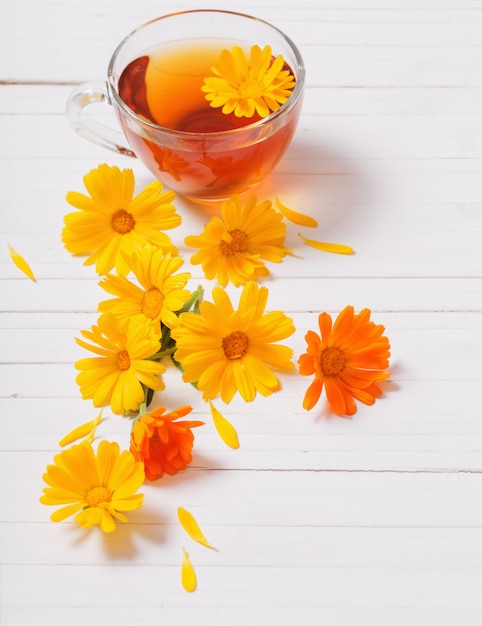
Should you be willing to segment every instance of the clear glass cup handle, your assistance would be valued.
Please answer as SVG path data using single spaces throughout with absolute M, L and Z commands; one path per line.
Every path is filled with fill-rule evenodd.
M 84 109 L 92 104 L 97 104 L 101 103 L 111 105 L 111 102 L 108 91 L 107 83 L 103 82 L 87 82 L 79 85 L 74 89 L 67 100 L 66 109 L 69 122 L 72 127 L 79 135 L 92 142 L 107 148 L 122 155 L 126 155 L 136 158 L 135 154 L 131 149 L 124 146 L 125 141 L 125 137 L 121 131 L 109 127 L 93 119 Z

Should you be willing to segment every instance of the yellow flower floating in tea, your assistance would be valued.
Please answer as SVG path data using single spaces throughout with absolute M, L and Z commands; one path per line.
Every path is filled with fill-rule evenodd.
M 234 113 L 235 117 L 242 117 L 251 118 L 256 114 L 263 119 L 278 110 L 282 104 L 288 100 L 295 85 L 296 81 L 281 55 L 274 57 L 270 46 L 261 47 L 254 44 L 250 49 L 248 57 L 242 47 L 234 46 L 231 51 L 227 50 L 222 51 L 219 58 L 212 67 L 213 76 L 206 77 L 201 88 L 206 94 L 206 98 L 214 108 L 222 108 L 222 112 L 226 114 Z

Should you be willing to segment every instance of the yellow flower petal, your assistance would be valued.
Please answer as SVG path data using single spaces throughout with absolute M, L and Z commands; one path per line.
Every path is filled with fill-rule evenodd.
M 183 557 L 181 569 L 181 579 L 182 585 L 185 590 L 189 592 L 195 591 L 197 585 L 196 576 L 194 569 L 191 563 L 188 554 L 183 547 Z
M 201 530 L 197 522 L 194 517 L 190 512 L 180 506 L 178 509 L 178 516 L 180 524 L 187 533 L 192 539 L 205 546 L 212 549 L 217 549 L 208 542 Z
M 98 417 L 83 424 L 73 430 L 64 437 L 59 441 L 59 446 L 63 447 L 80 439 L 92 435 L 92 439 L 96 428 L 101 421 L 102 411 L 98 414 Z
M 318 226 L 318 222 L 312 217 L 299 212 L 293 210 L 284 205 L 279 201 L 278 197 L 276 197 L 276 201 L 278 209 L 282 213 L 285 218 L 294 223 L 302 226 L 314 228 Z
M 14 264 L 29 278 L 36 283 L 36 279 L 29 265 L 25 259 L 9 245 L 9 250 L 10 256 Z
M 314 248 L 327 252 L 348 255 L 354 254 L 354 250 L 349 246 L 341 244 L 323 242 L 311 239 L 305 238 L 302 234 L 298 233 L 301 239 L 308 245 Z
M 237 433 L 233 426 L 214 406 L 211 401 L 209 403 L 214 425 L 219 435 L 225 444 L 234 449 L 239 448 L 239 441 Z

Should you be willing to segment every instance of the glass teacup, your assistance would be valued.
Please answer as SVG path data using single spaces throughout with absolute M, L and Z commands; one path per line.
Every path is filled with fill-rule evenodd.
M 291 142 L 300 115 L 305 75 L 304 64 L 298 48 L 282 31 L 262 20 L 245 14 L 215 10 L 195 10 L 166 15 L 138 27 L 120 43 L 110 60 L 106 83 L 82 83 L 72 93 L 67 104 L 68 118 L 74 129 L 86 138 L 122 154 L 137 156 L 163 184 L 180 195 L 195 201 L 220 201 L 236 193 L 242 193 L 255 187 L 273 170 Z M 221 52 L 241 48 L 248 59 L 252 45 L 272 51 L 272 62 L 280 54 L 284 63 L 282 71 L 291 73 L 294 85 L 287 99 L 265 117 L 255 114 L 251 117 L 238 116 L 233 112 L 225 114 L 220 106 L 213 108 L 202 89 L 204 79 L 212 73 L 212 67 Z M 83 111 L 87 105 L 101 102 L 112 104 L 124 134 L 100 123 Z

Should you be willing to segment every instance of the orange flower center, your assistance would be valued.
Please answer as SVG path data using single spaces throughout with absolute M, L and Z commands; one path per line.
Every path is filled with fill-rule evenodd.
M 221 240 L 220 245 L 220 250 L 224 255 L 229 256 L 241 252 L 245 252 L 248 248 L 248 238 L 245 232 L 238 229 L 236 229 L 228 232 L 231 237 L 231 241 Z
M 85 498 L 86 501 L 90 507 L 95 507 L 102 503 L 107 502 L 111 502 L 112 494 L 106 487 L 101 486 L 99 487 L 95 487 L 89 490 Z
M 249 343 L 249 339 L 245 333 L 241 331 L 235 331 L 222 339 L 222 346 L 225 354 L 228 359 L 237 359 L 242 357 L 247 351 Z
M 129 233 L 134 228 L 136 223 L 132 215 L 123 209 L 119 209 L 111 218 L 111 223 L 113 230 L 122 235 Z
M 121 350 L 117 355 L 116 359 L 116 363 L 119 369 L 123 371 L 128 370 L 130 367 L 130 360 L 129 353 L 125 350 Z
M 324 375 L 330 377 L 336 376 L 344 369 L 345 359 L 343 352 L 339 348 L 334 347 L 325 349 L 321 352 L 320 363 Z
M 263 96 L 266 90 L 262 83 L 254 79 L 246 81 L 239 86 L 239 93 L 242 97 L 255 99 Z
M 142 311 L 147 318 L 151 319 L 156 319 L 159 315 L 161 311 L 164 299 L 164 295 L 156 288 L 152 288 L 146 292 L 143 298 L 142 303 Z

